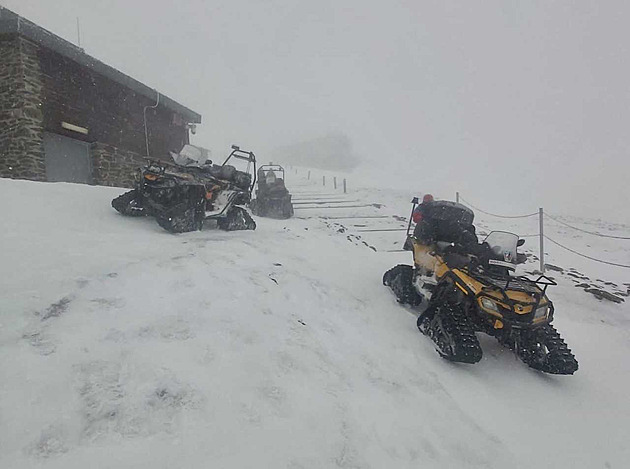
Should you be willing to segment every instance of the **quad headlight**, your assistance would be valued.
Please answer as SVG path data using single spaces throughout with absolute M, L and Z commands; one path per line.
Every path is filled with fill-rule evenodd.
M 499 309 L 497 303 L 489 298 L 484 297 L 482 298 L 481 299 L 481 304 L 484 309 L 496 312 L 499 312 Z
M 538 307 L 535 312 L 534 316 L 534 320 L 546 317 L 548 312 L 548 306 L 546 303 L 545 305 Z

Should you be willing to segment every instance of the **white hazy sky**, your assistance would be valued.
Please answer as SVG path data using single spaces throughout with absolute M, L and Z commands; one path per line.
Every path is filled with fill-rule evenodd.
M 549 211 L 589 212 L 605 206 L 603 215 L 619 220 L 630 220 L 630 126 L 630 2 L 610 0 L 603 2 L 584 1 L 308 0 L 181 0 L 177 1 L 5 0 L 0 3 L 70 41 L 76 42 L 76 16 L 81 20 L 82 46 L 92 55 L 203 114 L 203 123 L 193 142 L 221 153 L 233 142 L 252 149 L 263 156 L 273 148 L 335 130 L 346 133 L 366 163 L 386 166 L 408 185 L 417 181 L 418 190 L 446 194 L 458 189 L 490 210 L 508 212 L 545 206 Z

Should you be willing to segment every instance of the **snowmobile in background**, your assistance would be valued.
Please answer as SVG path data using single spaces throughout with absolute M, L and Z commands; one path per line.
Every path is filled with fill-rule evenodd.
M 294 211 L 291 199 L 291 195 L 287 189 L 285 183 L 285 172 L 283 166 L 270 164 L 260 166 L 257 175 L 258 183 L 256 193 L 256 197 L 250 204 L 250 208 L 255 215 L 265 217 L 280 219 L 288 219 L 294 215 Z
M 180 154 L 171 153 L 174 163 L 157 160 L 147 159 L 147 164 L 140 169 L 135 188 L 112 200 L 112 206 L 123 215 L 136 216 L 153 216 L 159 225 L 170 232 L 177 233 L 200 230 L 205 220 L 216 220 L 218 228 L 225 230 L 255 230 L 256 224 L 244 207 L 249 204 L 256 177 L 256 159 L 254 153 L 245 151 L 234 145 L 230 154 L 221 165 L 212 164 L 211 160 L 206 159 L 208 153 L 191 145 L 185 145 Z M 248 162 L 246 171 L 240 171 L 228 163 L 237 160 Z
M 406 248 L 413 252 L 414 266 L 399 265 L 386 272 L 383 277 L 383 284 L 390 287 L 400 303 L 418 307 L 426 297 L 428 304 L 417 320 L 418 329 L 435 343 L 438 353 L 447 360 L 465 363 L 477 363 L 482 357 L 482 350 L 475 332 L 482 332 L 494 337 L 503 345 L 514 351 L 525 364 L 542 372 L 565 375 L 572 374 L 578 369 L 578 363 L 566 344 L 551 324 L 554 317 L 554 305 L 546 295 L 547 287 L 557 285 L 549 276 L 541 275 L 534 279 L 513 274 L 517 264 L 524 262 L 525 256 L 516 251 L 525 242 L 515 234 L 493 230 L 471 254 L 451 241 L 438 241 L 428 245 L 410 234 L 410 224 L 407 231 Z M 445 221 L 472 225 L 473 215 L 469 208 L 448 201 L 447 209 L 439 211 L 439 216 Z M 414 210 L 418 200 L 413 198 Z

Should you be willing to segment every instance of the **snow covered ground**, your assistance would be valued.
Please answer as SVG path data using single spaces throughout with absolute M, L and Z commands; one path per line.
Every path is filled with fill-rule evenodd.
M 619 304 L 599 300 L 575 286 L 575 279 L 563 273 L 556 276 L 559 285 L 549 292 L 556 305 L 556 324 L 580 361 L 580 370 L 572 377 L 547 376 L 529 369 L 491 339 L 483 338 L 484 358 L 475 366 L 450 364 L 439 358 L 430 341 L 417 332 L 414 312 L 401 308 L 381 282 L 382 272 L 397 263 L 410 263 L 409 253 L 389 252 L 399 248 L 403 232 L 373 232 L 366 229 L 403 227 L 406 223 L 391 216 L 408 216 L 410 195 L 369 187 L 354 189 L 346 196 L 298 176 L 288 179 L 296 200 L 351 200 L 354 208 L 325 209 L 333 204 L 298 204 L 294 220 L 282 221 L 257 218 L 257 231 L 228 233 L 212 229 L 180 235 L 167 234 L 153 220 L 120 217 L 109 204 L 121 189 L 0 179 L 0 213 L 2 217 L 0 275 L 0 468 L 37 468 L 202 468 L 399 468 L 520 467 L 623 468 L 630 457 L 630 361 L 630 301 Z M 574 248 L 630 264 L 630 241 L 609 242 L 559 230 L 549 232 Z M 549 246 L 549 261 L 566 269 L 573 267 L 594 280 L 630 283 L 630 271 L 597 265 Z M 521 234 L 533 226 L 510 226 L 478 216 L 479 229 L 518 229 Z M 525 244 L 536 253 L 536 238 Z M 339 218 L 357 215 L 388 218 Z

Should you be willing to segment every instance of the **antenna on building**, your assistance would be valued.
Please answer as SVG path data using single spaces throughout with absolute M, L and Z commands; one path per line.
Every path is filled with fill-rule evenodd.
M 149 108 L 153 109 L 157 108 L 160 102 L 160 93 L 155 90 L 156 92 L 156 101 L 155 105 L 151 106 L 146 106 L 143 108 L 144 124 L 145 135 L 146 147 L 146 156 L 150 158 L 149 145 L 149 137 L 147 125 L 147 119 L 146 112 Z
M 81 39 L 80 26 L 80 22 L 79 17 L 76 17 L 77 30 L 78 46 L 81 47 Z

